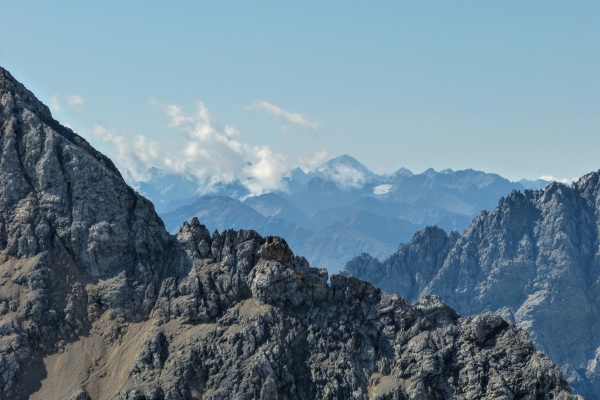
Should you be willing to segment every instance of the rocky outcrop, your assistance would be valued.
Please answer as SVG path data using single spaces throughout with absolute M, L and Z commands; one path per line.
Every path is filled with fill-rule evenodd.
M 535 343 L 552 359 L 560 365 L 578 393 L 585 394 L 588 399 L 599 399 L 600 385 L 597 364 L 600 345 L 598 300 L 600 296 L 600 249 L 598 239 L 600 223 L 600 172 L 594 172 L 583 177 L 571 187 L 554 182 L 540 191 L 513 192 L 501 199 L 497 207 L 490 212 L 482 212 L 459 239 L 452 234 L 446 238 L 433 228 L 421 232 L 407 245 L 400 246 L 399 251 L 387 260 L 380 262 L 364 255 L 348 264 L 347 273 L 366 279 L 394 293 L 404 295 L 413 300 L 431 294 L 439 295 L 465 316 L 485 312 L 494 312 L 526 329 Z M 404 255 L 414 251 L 430 261 L 422 264 L 407 259 Z M 425 283 L 417 280 L 421 271 L 426 271 L 432 277 Z M 449 250 L 429 242 L 445 242 L 456 242 Z
M 75 340 L 92 328 L 91 323 L 109 311 L 122 321 L 138 321 L 147 318 L 156 301 L 161 277 L 177 257 L 172 254 L 174 240 L 165 231 L 151 204 L 128 187 L 111 161 L 96 151 L 82 138 L 56 122 L 48 109 L 6 71 L 0 68 L 0 265 L 0 390 L 9 398 L 36 387 L 35 376 L 42 376 L 39 359 L 50 352 L 59 351 L 64 342 Z M 26 370 L 29 379 L 22 379 Z
M 351 274 L 357 277 L 361 277 L 377 284 L 381 288 L 390 293 L 402 294 L 407 299 L 416 300 L 428 284 L 441 268 L 448 254 L 460 237 L 457 232 L 453 232 L 449 235 L 440 228 L 434 226 L 425 228 L 415 234 L 411 241 L 407 244 L 401 244 L 395 253 L 382 262 L 366 253 L 359 255 L 346 264 L 345 270 L 346 274 Z
M 397 295 L 388 295 L 365 281 L 334 275 L 329 286 L 327 270 L 311 268 L 304 258 L 295 256 L 283 238 L 259 236 L 255 231 L 230 231 L 210 233 L 196 218 L 185 224 L 175 237 L 168 235 L 150 203 L 126 186 L 112 162 L 94 150 L 82 138 L 53 120 L 48 109 L 5 70 L 0 69 L 0 394 L 5 399 L 230 399 L 288 399 L 515 398 L 573 398 L 557 366 L 535 349 L 524 331 L 494 315 L 461 318 L 436 296 L 426 297 L 413 306 Z
M 146 379 L 147 386 L 136 388 L 146 395 L 162 390 L 165 396 L 173 398 L 198 395 L 213 398 L 362 398 L 513 398 L 523 395 L 534 397 L 560 393 L 558 369 L 541 381 L 535 376 L 550 366 L 548 360 L 533 348 L 525 333 L 498 317 L 490 315 L 462 319 L 437 297 L 429 297 L 412 306 L 398 296 L 390 295 L 363 281 L 334 274 L 328 287 L 326 270 L 309 268 L 305 260 L 294 256 L 281 238 L 259 239 L 255 233 L 228 231 L 214 238 L 220 245 L 211 245 L 211 254 L 198 263 L 180 283 L 171 285 L 172 291 L 161 293 L 155 318 L 161 318 L 164 324 L 183 315 L 191 320 L 206 319 L 211 303 L 198 307 L 189 294 L 194 282 L 201 282 L 200 288 L 192 290 L 216 300 L 214 323 L 205 333 L 214 340 L 204 340 L 199 347 L 180 345 L 171 350 L 182 356 L 168 361 L 161 372 L 166 379 Z M 200 244 L 201 252 L 206 249 L 207 237 L 202 226 L 193 221 L 178 236 Z M 196 368 L 197 379 L 212 390 L 205 392 L 186 389 L 186 379 L 181 373 Z M 249 272 L 247 259 L 259 257 Z M 509 379 L 512 374 L 520 379 Z

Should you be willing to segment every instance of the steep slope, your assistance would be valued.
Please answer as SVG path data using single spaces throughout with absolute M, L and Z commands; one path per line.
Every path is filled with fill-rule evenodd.
M 0 67 L 0 183 L 0 392 L 5 399 L 230 399 L 452 398 L 573 398 L 557 367 L 536 349 L 523 331 L 493 315 L 462 318 L 433 295 L 412 306 L 398 296 L 388 295 L 364 281 L 334 275 L 329 286 L 325 269 L 310 268 L 304 258 L 294 256 L 284 240 L 271 237 L 263 238 L 253 231 L 227 231 L 211 235 L 195 218 L 174 237 L 167 234 L 152 205 L 128 187 L 110 161 L 92 149 L 83 139 L 53 120 L 47 108 Z
M 0 280 L 0 390 L 9 397 L 35 389 L 36 378 L 44 374 L 39 368 L 39 357 L 48 352 L 58 351 L 65 342 L 74 340 L 91 329 L 90 322 L 100 317 L 106 309 L 111 309 L 114 317 L 127 321 L 138 321 L 148 316 L 158 294 L 157 282 L 169 264 L 176 264 L 177 257 L 172 251 L 173 239 L 166 232 L 152 205 L 126 185 L 112 162 L 96 151 L 82 138 L 53 120 L 49 110 L 7 72 L 0 68 L 0 147 L 0 260 L 2 264 Z
M 441 268 L 448 254 L 456 243 L 460 236 L 456 231 L 448 235 L 441 229 L 434 226 L 426 228 L 416 233 L 408 244 L 402 243 L 395 253 L 381 262 L 366 252 L 346 263 L 345 273 L 373 282 L 387 292 L 399 294 L 408 299 L 415 301 Z
M 456 240 L 429 229 L 421 233 L 389 259 L 381 263 L 365 255 L 348 263 L 347 272 L 361 278 L 370 280 L 386 289 L 412 299 L 429 294 L 440 295 L 462 314 L 469 315 L 484 312 L 495 312 L 527 329 L 535 343 L 560 365 L 576 389 L 591 399 L 597 399 L 600 388 L 598 362 L 600 358 L 599 302 L 600 296 L 600 249 L 598 241 L 600 222 L 600 173 L 594 172 L 583 177 L 570 187 L 557 183 L 552 183 L 542 190 L 521 192 L 514 191 L 500 201 L 497 207 L 490 212 L 483 212 L 475 219 L 462 237 Z M 403 256 L 408 252 L 418 253 L 432 261 L 423 266 Z M 427 282 L 417 284 L 416 271 L 435 270 Z M 419 243 L 453 241 L 456 243 L 450 248 L 430 245 L 421 248 Z M 425 241 L 418 236 L 427 236 Z

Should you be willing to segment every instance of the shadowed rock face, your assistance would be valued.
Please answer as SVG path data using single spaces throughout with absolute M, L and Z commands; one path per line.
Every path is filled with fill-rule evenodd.
M 217 399 L 288 399 L 515 398 L 573 398 L 557 367 L 533 346 L 526 333 L 495 315 L 461 318 L 436 296 L 427 297 L 414 305 L 355 278 L 332 276 L 330 286 L 326 270 L 310 268 L 304 258 L 295 256 L 282 238 L 262 237 L 252 231 L 227 231 L 211 235 L 197 219 L 185 224 L 175 237 L 167 234 L 152 205 L 126 185 L 112 163 L 89 146 L 85 140 L 52 119 L 49 110 L 7 72 L 0 67 L 0 397 L 8 399 L 183 399 L 194 398 Z
M 485 312 L 494 312 L 526 329 L 535 343 L 552 359 L 559 364 L 577 391 L 590 399 L 597 399 L 600 392 L 599 368 L 600 340 L 598 300 L 600 296 L 600 249 L 598 238 L 600 223 L 600 173 L 594 172 L 583 177 L 570 187 L 555 182 L 540 191 L 513 192 L 502 199 L 494 210 L 480 214 L 460 238 L 449 236 L 435 228 L 422 231 L 407 245 L 401 245 L 398 252 L 382 263 L 364 254 L 347 265 L 347 272 L 412 300 L 430 294 L 438 294 L 465 316 Z M 420 263 L 409 256 L 416 252 L 428 262 Z M 418 282 L 418 273 L 427 279 Z M 453 243 L 450 247 L 443 243 Z

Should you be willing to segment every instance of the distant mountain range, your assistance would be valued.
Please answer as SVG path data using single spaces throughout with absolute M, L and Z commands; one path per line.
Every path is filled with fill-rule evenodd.
M 196 186 L 192 180 L 180 175 L 167 174 L 157 169 L 151 169 L 149 181 L 137 183 L 139 192 L 154 202 L 169 232 L 175 233 L 185 221 L 189 221 L 195 216 L 210 229 L 253 229 L 264 235 L 279 235 L 284 237 L 314 265 L 328 268 L 330 272 L 337 272 L 353 257 L 364 251 L 381 258 L 393 252 L 400 242 L 408 242 L 415 232 L 432 224 L 445 230 L 462 232 L 480 211 L 493 209 L 500 197 L 515 189 L 520 191 L 545 185 L 549 182 L 541 180 L 512 182 L 498 175 L 472 170 L 453 171 L 449 169 L 438 171 L 431 169 L 416 175 L 404 167 L 390 175 L 377 175 L 351 156 L 345 155 L 330 160 L 308 173 L 299 168 L 290 171 L 285 178 L 288 190 L 250 197 L 245 187 L 238 183 L 216 187 L 211 196 L 198 197 L 195 193 Z
M 503 198 L 493 210 L 480 213 L 472 222 L 462 237 L 455 232 L 448 234 L 435 226 L 419 231 L 408 244 L 401 244 L 396 252 L 383 261 L 364 253 L 346 264 L 346 274 L 370 281 L 386 291 L 398 294 L 413 301 L 431 294 L 440 295 L 463 316 L 486 312 L 496 313 L 526 329 L 537 346 L 562 367 L 563 372 L 575 390 L 587 399 L 600 399 L 600 204 L 600 171 L 586 175 L 570 187 L 556 182 L 539 191 L 512 192 Z

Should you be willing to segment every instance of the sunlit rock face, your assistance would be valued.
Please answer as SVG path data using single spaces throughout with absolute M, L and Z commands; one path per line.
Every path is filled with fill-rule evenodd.
M 462 315 L 471 315 L 484 312 L 494 312 L 526 329 L 537 346 L 562 367 L 565 374 L 578 393 L 584 394 L 589 399 L 597 399 L 600 387 L 597 363 L 600 345 L 598 300 L 600 296 L 600 249 L 598 239 L 600 220 L 600 174 L 594 171 L 570 186 L 554 183 L 539 191 L 513 192 L 501 199 L 497 207 L 490 212 L 483 212 L 474 220 L 462 237 L 447 235 L 437 228 L 429 228 L 418 233 L 410 243 L 400 246 L 397 252 L 382 263 L 365 254 L 347 264 L 347 273 L 368 280 L 390 292 L 400 294 L 412 300 L 431 294 L 439 295 Z

